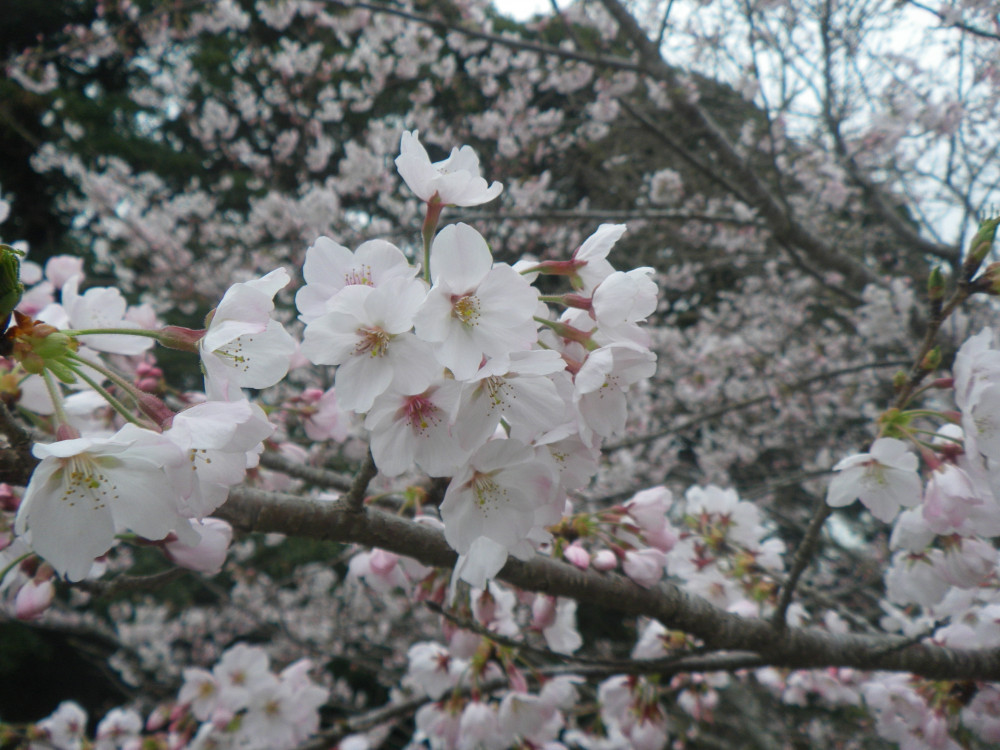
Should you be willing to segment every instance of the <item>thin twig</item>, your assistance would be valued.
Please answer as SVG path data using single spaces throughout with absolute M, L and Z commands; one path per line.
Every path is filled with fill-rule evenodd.
M 364 506 L 365 493 L 371 480 L 377 475 L 378 470 L 370 450 L 369 450 L 363 463 L 355 477 L 349 490 L 342 500 L 347 508 L 360 512 Z
M 827 504 L 824 496 L 820 501 L 801 541 L 796 550 L 790 570 L 780 588 L 778 602 L 771 618 L 771 623 L 775 629 L 782 631 L 787 628 L 786 616 L 787 610 L 791 603 L 796 586 L 802 574 L 813 558 L 823 526 L 833 511 L 832 507 Z

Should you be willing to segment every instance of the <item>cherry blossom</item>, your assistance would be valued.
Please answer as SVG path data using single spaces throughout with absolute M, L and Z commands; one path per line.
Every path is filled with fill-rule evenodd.
M 82 275 L 72 275 L 61 287 L 61 305 L 67 314 L 67 326 L 78 329 L 139 328 L 137 324 L 125 319 L 127 308 L 127 301 L 116 287 L 90 288 L 81 295 L 78 290 Z M 79 335 L 79 341 L 94 349 L 111 353 L 131 355 L 141 354 L 155 344 L 151 338 L 106 334 Z
M 532 319 L 538 292 L 506 264 L 494 264 L 485 239 L 472 227 L 462 223 L 445 227 L 436 237 L 431 248 L 430 269 L 433 285 L 414 320 L 416 333 L 422 340 L 436 343 L 435 353 L 442 364 L 452 370 L 456 378 L 464 380 L 474 376 L 484 357 L 501 358 L 511 352 L 529 348 L 537 340 L 536 325 Z
M 373 289 L 364 285 L 347 287 L 338 296 L 335 308 L 309 323 L 305 329 L 302 351 L 315 364 L 339 365 L 336 375 L 337 396 L 342 407 L 359 412 L 368 412 L 376 398 L 391 386 L 407 394 L 419 393 L 427 388 L 440 371 L 440 366 L 422 343 L 410 332 L 415 314 L 425 298 L 425 289 L 421 281 L 395 278 Z
M 442 381 L 432 385 L 421 393 L 407 395 L 391 390 L 378 397 L 366 417 L 365 426 L 371 433 L 371 450 L 377 466 L 387 476 L 396 476 L 408 470 L 415 461 L 430 476 L 446 476 L 455 472 L 462 465 L 469 453 L 452 433 L 451 425 L 458 407 L 461 386 L 453 381 Z
M 306 284 L 297 291 L 295 299 L 296 306 L 300 312 L 300 319 L 307 323 L 330 311 L 333 298 L 344 287 L 355 285 L 374 287 L 392 278 L 412 279 L 418 270 L 411 266 L 401 250 L 385 240 L 372 240 L 362 243 L 354 253 L 327 237 L 321 237 L 307 250 L 303 271 Z
M 830 483 L 826 502 L 833 507 L 843 507 L 858 498 L 876 518 L 888 523 L 896 517 L 900 507 L 913 507 L 921 502 L 922 489 L 917 470 L 917 457 L 907 450 L 906 444 L 894 438 L 880 438 L 873 443 L 869 452 L 854 455 L 840 461 L 834 468 L 838 473 Z
M 496 181 L 488 186 L 486 180 L 481 177 L 478 157 L 473 149 L 468 146 L 453 149 L 450 156 L 441 162 L 431 163 L 426 151 L 419 140 L 417 131 L 404 131 L 401 138 L 400 154 L 395 161 L 398 170 L 409 188 L 423 201 L 430 201 L 435 198 L 444 205 L 473 206 L 488 202 L 500 195 L 504 187 Z
M 187 459 L 176 445 L 161 435 L 127 424 L 109 439 L 77 438 L 49 444 L 36 444 L 32 453 L 42 460 L 34 472 L 17 513 L 16 531 L 61 574 L 74 581 L 86 578 L 95 558 L 110 550 L 116 533 L 130 531 L 151 540 L 162 539 L 172 532 L 188 544 L 196 544 L 198 538 L 181 511 L 181 501 L 191 480 L 185 471 Z
M 520 557 L 532 555 L 533 549 L 528 541 L 532 531 L 557 519 L 562 510 L 555 506 L 558 483 L 553 471 L 545 464 L 537 460 L 533 451 L 514 439 L 490 441 L 473 453 L 460 471 L 452 478 L 441 506 L 441 513 L 445 526 L 445 536 L 451 546 L 462 555 L 468 555 L 466 565 L 482 565 L 487 570 L 498 570 L 511 552 Z M 465 571 L 463 578 L 476 585 L 471 572 Z M 489 540 L 490 544 L 482 543 L 480 539 Z
M 204 336 L 199 342 L 199 350 L 204 368 L 208 390 L 222 400 L 236 399 L 235 388 L 265 388 L 273 385 L 287 374 L 289 358 L 295 347 L 295 342 L 280 323 L 269 317 L 274 308 L 273 296 L 290 282 L 290 278 L 284 268 L 279 268 L 258 279 L 233 285 L 226 293 L 212 315 Z

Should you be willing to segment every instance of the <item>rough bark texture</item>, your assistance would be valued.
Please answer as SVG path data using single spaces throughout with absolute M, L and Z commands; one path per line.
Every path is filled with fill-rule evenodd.
M 581 570 L 556 560 L 537 556 L 528 562 L 510 559 L 498 578 L 520 588 L 596 604 L 628 616 L 643 615 L 654 618 L 670 629 L 682 630 L 702 640 L 708 650 L 756 654 L 760 665 L 794 668 L 847 667 L 868 670 L 906 671 L 932 679 L 977 680 L 1000 680 L 1000 650 L 958 650 L 922 644 L 897 636 L 840 635 L 813 628 L 775 628 L 765 620 L 745 619 L 718 609 L 705 600 L 668 583 L 648 590 L 618 575 Z M 244 531 L 269 532 L 377 547 L 417 559 L 427 565 L 452 567 L 458 557 L 439 532 L 372 508 L 356 510 L 341 501 L 323 502 L 249 489 L 238 489 L 216 514 Z

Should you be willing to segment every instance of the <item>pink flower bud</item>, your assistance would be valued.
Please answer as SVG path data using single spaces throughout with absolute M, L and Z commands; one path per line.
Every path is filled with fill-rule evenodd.
M 582 570 L 586 570 L 590 566 L 591 556 L 583 546 L 575 542 L 565 549 L 563 554 L 567 561 Z
M 543 630 L 549 627 L 555 622 L 556 616 L 556 602 L 554 597 L 541 594 L 536 596 L 532 605 L 532 626 L 540 630 Z
M 40 582 L 30 581 L 20 588 L 15 598 L 15 616 L 22 620 L 30 620 L 39 617 L 50 605 L 54 597 L 55 591 L 54 586 L 51 580 L 46 580 Z
M 0 510 L 10 512 L 16 511 L 20 503 L 20 497 L 15 494 L 11 486 L 6 483 L 0 483 Z
M 615 569 L 618 563 L 616 555 L 611 550 L 605 549 L 597 552 L 592 559 L 592 564 L 594 568 L 600 571 L 605 572 Z
M 369 566 L 373 573 L 382 577 L 387 577 L 397 566 L 399 558 L 394 554 L 381 549 L 375 548 L 372 552 L 369 562 Z

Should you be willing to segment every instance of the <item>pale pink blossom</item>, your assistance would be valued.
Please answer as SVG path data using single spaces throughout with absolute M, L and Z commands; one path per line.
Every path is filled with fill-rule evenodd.
M 642 345 L 648 345 L 648 335 L 636 325 L 656 312 L 658 291 L 656 283 L 650 278 L 655 271 L 648 266 L 625 272 L 617 271 L 604 278 L 594 291 L 592 298 L 592 308 L 600 333 L 610 341 L 619 340 L 631 340 Z
M 355 285 L 375 287 L 392 278 L 412 279 L 418 271 L 411 265 L 401 250 L 385 240 L 372 240 L 362 243 L 354 252 L 326 237 L 320 237 L 307 251 L 303 271 L 306 284 L 296 292 L 295 302 L 303 322 L 309 323 L 332 309 L 332 299 L 345 287 Z
M 567 561 L 582 570 L 586 570 L 590 566 L 591 556 L 583 546 L 577 542 L 575 542 L 566 547 L 563 553 Z
M 596 551 L 592 558 L 592 566 L 599 571 L 606 572 L 613 570 L 618 566 L 618 559 L 614 552 L 608 549 L 604 549 Z
M 456 422 L 456 434 L 465 446 L 479 446 L 491 437 L 502 419 L 510 426 L 510 436 L 527 443 L 564 419 L 567 408 L 554 383 L 548 376 L 565 368 L 565 363 L 557 352 L 545 350 L 513 351 L 508 357 L 490 361 L 483 365 L 463 392 Z
M 87 575 L 95 558 L 107 552 L 114 542 L 115 534 L 130 531 L 151 540 L 163 539 L 173 531 L 184 541 L 196 544 L 197 536 L 181 512 L 179 500 L 190 493 L 191 479 L 186 455 L 165 436 L 127 424 L 112 437 L 103 439 L 79 438 L 48 444 L 34 444 L 33 454 L 42 460 L 33 473 L 16 518 L 15 531 L 29 541 L 33 549 L 61 574 L 74 581 L 81 580 Z
M 109 711 L 97 726 L 94 750 L 114 750 L 129 747 L 128 743 L 138 740 L 143 728 L 143 720 L 136 711 L 129 709 L 115 708 Z
M 461 555 L 470 555 L 471 560 L 467 565 L 483 560 L 490 570 L 499 570 L 510 551 L 521 557 L 529 556 L 534 548 L 528 539 L 537 526 L 551 524 L 561 516 L 562 505 L 555 506 L 558 480 L 551 468 L 535 458 L 534 451 L 513 439 L 490 441 L 473 453 L 464 466 L 452 479 L 440 508 L 448 543 Z M 481 537 L 493 544 L 473 546 Z
M 380 471 L 388 476 L 398 476 L 416 463 L 430 476 L 446 476 L 456 472 L 469 454 L 453 434 L 451 424 L 460 396 L 460 385 L 454 381 L 439 381 L 420 393 L 409 395 L 391 390 L 377 397 L 365 420 L 365 427 L 370 430 L 372 455 Z
M 113 287 L 97 287 L 89 289 L 81 295 L 77 292 L 82 276 L 74 275 L 67 280 L 61 291 L 61 304 L 68 317 L 68 327 L 76 329 L 139 329 L 139 325 L 126 319 L 127 302 L 119 290 Z M 78 336 L 79 341 L 96 350 L 115 354 L 134 355 L 140 354 L 155 344 L 154 340 L 147 337 L 116 334 L 90 334 Z
M 61 288 L 74 276 L 82 276 L 84 261 L 83 257 L 64 255 L 58 255 L 50 258 L 46 261 L 44 271 L 45 277 L 54 287 Z
M 573 398 L 580 417 L 581 427 L 605 438 L 624 433 L 627 416 L 625 391 L 629 386 L 654 374 L 656 369 L 656 356 L 649 350 L 630 342 L 620 342 L 591 351 L 576 375 Z
M 258 279 L 235 284 L 229 288 L 213 313 L 204 336 L 198 343 L 206 379 L 206 390 L 210 398 L 221 400 L 237 400 L 239 388 L 264 388 L 272 386 L 287 374 L 290 358 L 296 347 L 295 342 L 282 325 L 270 317 L 274 309 L 273 296 L 291 280 L 284 268 L 279 268 Z
M 351 558 L 348 568 L 348 580 L 361 579 L 375 590 L 381 593 L 388 593 L 397 588 L 406 591 L 410 591 L 410 582 L 399 563 L 399 557 L 393 553 L 379 549 L 360 552 Z
M 337 397 L 342 407 L 358 412 L 367 412 L 376 398 L 391 387 L 407 395 L 423 392 L 440 373 L 441 368 L 426 346 L 411 333 L 414 315 L 424 300 L 426 292 L 423 283 L 417 280 L 394 278 L 375 288 L 362 285 L 346 287 L 337 295 L 334 309 L 311 321 L 305 328 L 302 352 L 315 364 L 338 365 L 335 381 Z
M 55 588 L 52 579 L 41 580 L 30 580 L 21 586 L 15 597 L 14 604 L 14 615 L 21 620 L 31 620 L 39 617 L 50 607 L 55 595 Z
M 199 518 L 209 514 L 225 502 L 230 488 L 244 479 L 247 467 L 255 465 L 262 441 L 271 436 L 274 430 L 260 406 L 245 400 L 209 401 L 187 408 L 173 417 L 172 426 L 162 434 L 185 453 L 194 472 L 194 480 L 189 491 L 183 498 L 181 506 L 189 515 Z
M 303 399 L 308 405 L 301 410 L 303 428 L 308 438 L 313 441 L 332 440 L 339 443 L 345 442 L 351 434 L 351 413 L 341 407 L 335 393 L 335 387 L 324 391 L 317 389 L 306 389 L 302 394 Z
M 574 285 L 588 292 L 593 290 L 605 279 L 613 273 L 614 269 L 607 260 L 610 250 L 627 229 L 626 225 L 603 224 L 574 251 L 572 257 L 575 267 L 576 278 L 574 280 Z
M 87 724 L 87 714 L 79 705 L 72 701 L 62 701 L 50 716 L 37 723 L 37 727 L 46 733 L 46 742 L 61 750 L 75 750 L 81 747 Z
M 186 544 L 178 540 L 165 542 L 164 552 L 168 558 L 178 566 L 211 576 L 218 574 L 221 570 L 226 558 L 233 533 L 231 525 L 223 519 L 208 518 L 201 520 L 191 520 L 190 525 L 199 536 L 197 544 Z
M 666 556 L 661 550 L 653 548 L 645 548 L 643 549 L 626 551 L 623 560 L 623 569 L 626 575 L 640 585 L 648 588 L 656 585 L 663 577 L 667 560 Z
M 455 147 L 447 159 L 432 164 L 426 151 L 418 138 L 418 131 L 404 131 L 401 138 L 400 153 L 395 162 L 400 175 L 409 187 L 421 200 L 428 202 L 435 198 L 444 205 L 473 206 L 488 202 L 499 196 L 503 189 L 502 183 L 494 182 L 489 185 L 481 175 L 478 156 L 470 146 Z
M 576 625 L 576 616 L 577 604 L 575 600 L 561 597 L 556 598 L 538 594 L 532 606 L 533 625 L 541 630 L 548 646 L 554 652 L 564 654 L 572 654 L 582 646 L 583 641 Z
M 468 665 L 465 660 L 454 658 L 446 648 L 437 643 L 429 642 L 419 642 L 410 647 L 408 653 L 408 668 L 406 682 L 435 700 L 439 699 L 447 692 L 455 687 Z
M 905 443 L 894 438 L 880 438 L 874 442 L 869 452 L 850 456 L 842 460 L 833 469 L 838 473 L 831 481 L 828 489 L 827 502 L 831 507 L 843 507 L 859 499 L 875 517 L 887 523 L 893 520 L 901 507 L 912 507 L 918 505 L 922 498 L 922 484 L 917 473 L 918 458 L 909 452 Z
M 430 255 L 430 269 L 433 285 L 414 320 L 416 333 L 421 340 L 433 343 L 437 359 L 452 371 L 457 379 L 465 380 L 474 377 L 484 357 L 501 358 L 513 351 L 528 349 L 537 339 L 537 327 L 533 319 L 538 292 L 507 264 L 494 264 L 486 241 L 474 228 L 462 223 L 445 227 L 434 240 Z

